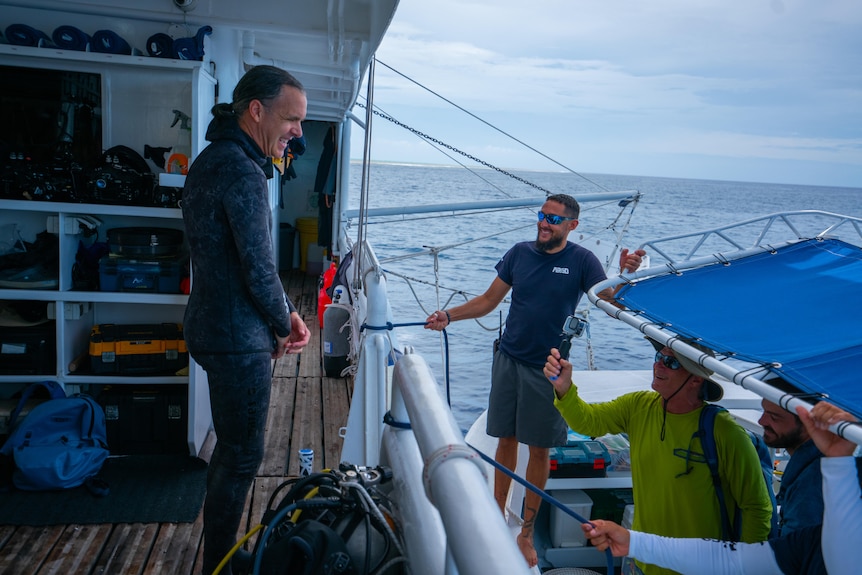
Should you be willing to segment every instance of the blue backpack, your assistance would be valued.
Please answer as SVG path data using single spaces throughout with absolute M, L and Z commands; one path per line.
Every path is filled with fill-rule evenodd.
M 59 385 L 53 382 L 35 383 L 25 389 L 19 404 L 10 416 L 9 428 L 12 430 L 0 453 L 11 458 L 13 464 L 12 481 L 18 489 L 34 491 L 72 488 L 83 484 L 99 472 L 108 455 L 105 415 L 101 407 L 89 396 L 79 394 L 67 398 Z M 52 395 L 51 399 L 34 407 L 23 421 L 15 427 L 17 417 L 26 401 L 37 387 L 46 387 Z
M 714 422 L 718 412 L 727 411 L 723 407 L 713 404 L 706 404 L 700 414 L 698 434 L 700 438 L 706 461 L 709 467 L 719 504 L 722 522 L 722 541 L 740 541 L 741 531 L 741 511 L 736 507 L 733 523 L 729 520 L 718 467 L 718 458 L 714 435 Z M 770 537 L 777 534 L 778 518 L 776 500 L 772 482 L 774 468 L 770 452 L 760 435 L 747 431 L 760 460 L 763 476 L 772 505 L 772 511 Z

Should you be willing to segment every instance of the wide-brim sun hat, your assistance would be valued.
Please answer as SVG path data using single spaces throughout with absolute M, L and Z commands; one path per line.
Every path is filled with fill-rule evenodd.
M 684 369 L 693 375 L 703 378 L 702 398 L 706 401 L 711 402 L 719 401 L 723 396 L 723 388 L 711 378 L 715 373 L 681 354 L 675 354 L 676 358 Z M 712 357 L 715 357 L 714 352 L 700 344 L 694 342 L 684 341 L 689 345 L 704 352 Z M 652 344 L 656 351 L 660 351 L 666 346 L 659 342 L 648 337 L 645 338 Z

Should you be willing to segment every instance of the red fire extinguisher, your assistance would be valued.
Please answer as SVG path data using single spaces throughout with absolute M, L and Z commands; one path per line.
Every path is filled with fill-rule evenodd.
M 323 278 L 322 285 L 319 291 L 317 303 L 317 313 L 319 321 L 319 327 L 323 329 L 323 317 L 326 306 L 331 303 L 331 299 L 327 293 L 328 288 L 332 285 L 337 267 L 335 262 L 331 262 L 329 267 L 322 277 Z

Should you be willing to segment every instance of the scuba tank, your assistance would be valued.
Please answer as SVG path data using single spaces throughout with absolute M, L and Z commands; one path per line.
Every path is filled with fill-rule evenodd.
M 350 322 L 350 314 L 348 310 L 337 305 L 327 305 L 323 315 L 323 364 L 326 377 L 340 377 L 343 370 L 349 366 L 348 356 L 350 349 L 350 325 L 344 326 Z M 346 304 L 345 290 L 344 286 L 339 285 L 334 288 L 333 299 L 333 304 Z

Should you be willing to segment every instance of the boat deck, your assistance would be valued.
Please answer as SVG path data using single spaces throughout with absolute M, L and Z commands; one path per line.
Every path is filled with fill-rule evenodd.
M 295 270 L 282 277 L 287 291 L 312 333 L 310 342 L 303 354 L 284 357 L 275 364 L 271 402 L 266 434 L 266 452 L 250 495 L 239 536 L 259 523 L 271 493 L 286 478 L 297 475 L 299 470 L 297 449 L 310 447 L 315 451 L 314 470 L 338 466 L 342 441 L 338 429 L 346 424 L 353 379 L 326 378 L 322 369 L 321 336 L 316 311 L 318 278 Z M 202 548 L 202 513 L 193 523 L 62 525 L 39 527 L 0 526 L 0 575 L 63 574 L 88 575 L 199 574 Z M 206 460 L 215 442 L 212 432 L 199 455 Z

